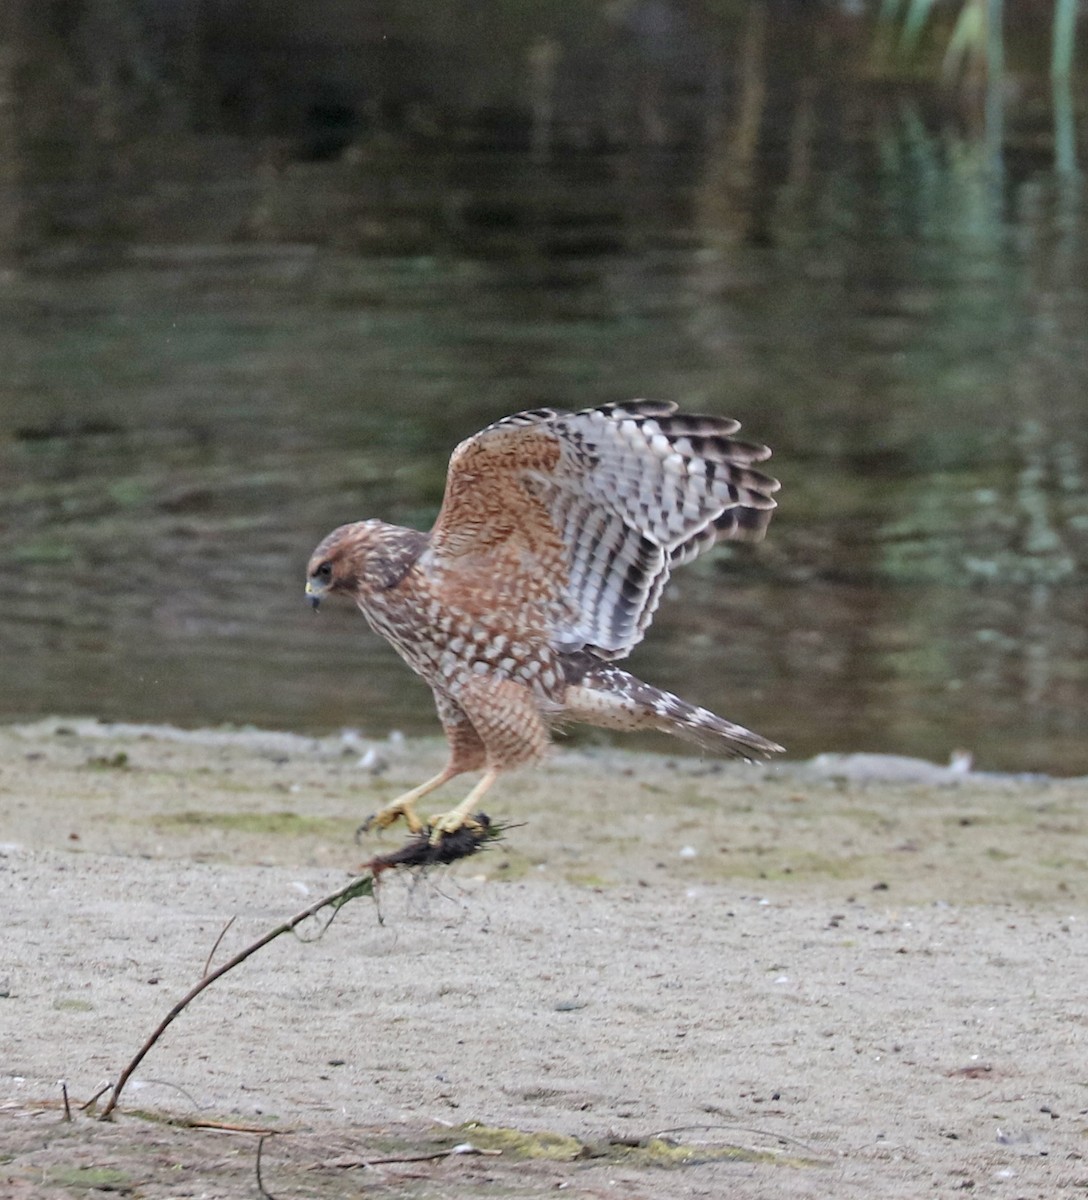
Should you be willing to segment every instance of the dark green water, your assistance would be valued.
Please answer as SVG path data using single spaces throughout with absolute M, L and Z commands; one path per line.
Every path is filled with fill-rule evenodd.
M 966 747 L 983 768 L 1088 773 L 1088 233 L 1083 185 L 1041 166 L 996 173 L 980 144 L 923 125 L 911 109 L 834 123 L 821 134 L 789 127 L 739 172 L 729 145 L 696 157 L 646 152 L 543 163 L 515 154 L 368 163 L 385 199 L 345 200 L 343 173 L 284 179 L 270 199 L 251 184 L 243 203 L 272 209 L 272 237 L 134 239 L 75 265 L 43 260 L 0 284 L 0 720 L 57 712 L 190 724 L 232 722 L 308 730 L 435 730 L 429 695 L 351 611 L 311 613 L 302 601 L 303 570 L 312 545 L 336 523 L 371 515 L 426 527 L 438 509 L 447 455 L 457 440 L 501 414 L 544 403 L 578 407 L 635 396 L 677 398 L 686 408 L 738 416 L 750 436 L 771 443 L 784 490 L 767 542 L 753 552 L 724 553 L 682 571 L 632 669 L 783 742 L 796 757 L 827 749 L 878 749 L 940 758 Z M 306 211 L 327 215 L 321 244 L 305 244 Z M 186 203 L 213 209 L 222 196 L 194 191 Z

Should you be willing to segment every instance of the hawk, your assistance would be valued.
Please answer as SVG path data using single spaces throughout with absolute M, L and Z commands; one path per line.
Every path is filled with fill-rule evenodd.
M 471 822 L 477 804 L 501 773 L 543 759 L 555 725 L 575 721 L 616 730 L 659 730 L 739 758 L 763 758 L 782 750 L 776 743 L 638 679 L 618 665 L 644 637 L 671 572 L 722 539 L 759 540 L 769 524 L 780 483 L 754 466 L 770 456 L 768 447 L 736 439 L 738 421 L 680 413 L 672 402 L 637 400 L 574 412 L 542 407 L 503 418 L 462 442 L 451 456 L 442 508 L 429 534 L 372 519 L 340 526 L 319 543 L 309 562 L 306 590 L 315 609 L 326 595 L 353 599 L 368 621 L 432 688 L 450 756 L 442 772 L 394 800 L 366 822 L 381 829 L 402 817 L 416 834 L 425 828 L 414 808 L 419 800 L 463 772 L 484 772 L 460 805 L 428 822 L 435 840 Z

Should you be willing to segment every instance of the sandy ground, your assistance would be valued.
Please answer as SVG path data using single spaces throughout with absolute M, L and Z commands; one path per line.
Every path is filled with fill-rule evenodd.
M 502 1197 L 552 1194 L 633 1200 L 642 1197 L 1072 1197 L 1088 1191 L 1088 782 L 995 779 L 864 757 L 766 770 L 608 750 L 562 749 L 547 769 L 506 780 L 488 809 L 516 823 L 502 844 L 453 867 L 386 881 L 379 900 L 349 903 L 320 940 L 279 939 L 207 990 L 171 1027 L 128 1084 L 117 1120 L 62 1119 L 60 1079 L 76 1107 L 113 1079 L 170 1007 L 201 975 L 216 938 L 232 916 L 216 962 L 347 880 L 366 854 L 351 842 L 358 819 L 439 764 L 440 744 L 108 728 L 85 720 L 0 728 L 0 1196 L 256 1197 L 258 1134 L 192 1127 L 197 1122 L 279 1131 L 263 1143 L 260 1184 L 270 1196 Z M 465 1143 L 497 1154 L 417 1158 Z

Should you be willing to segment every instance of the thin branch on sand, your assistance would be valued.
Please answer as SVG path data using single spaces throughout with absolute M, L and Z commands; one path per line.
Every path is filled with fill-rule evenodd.
M 237 914 L 231 916 L 224 926 L 208 954 L 202 975 L 206 977 L 211 968 L 211 964 L 219 947 L 228 931 L 233 925 L 237 918 Z
M 84 1112 L 88 1112 L 93 1109 L 97 1102 L 106 1092 L 110 1090 L 110 1084 L 106 1083 L 101 1087 L 86 1101 L 80 1106 L 79 1111 Z
M 267 1200 L 275 1200 L 274 1196 L 266 1190 L 263 1183 L 261 1171 L 261 1161 L 264 1144 L 268 1135 L 260 1137 L 257 1148 L 255 1166 L 256 1182 L 259 1194 Z
M 472 823 L 432 844 L 427 830 L 415 836 L 398 850 L 374 858 L 347 884 L 312 904 L 266 933 L 213 971 L 206 970 L 226 930 L 221 934 L 210 954 L 202 977 L 168 1012 L 120 1074 L 98 1119 L 107 1120 L 115 1109 L 125 1085 L 144 1058 L 170 1025 L 201 992 L 277 938 L 292 931 L 327 908 L 332 912 L 318 936 L 326 930 L 341 908 L 351 901 L 363 896 L 373 896 L 378 879 L 382 873 L 395 867 L 424 867 L 450 863 L 472 854 L 501 835 L 502 827 L 491 824 L 483 814 L 477 814 Z
M 449 1157 L 466 1155 L 488 1157 L 499 1157 L 504 1152 L 500 1149 L 491 1149 L 479 1148 L 469 1143 L 461 1143 L 455 1146 L 433 1152 L 365 1159 L 346 1159 L 314 1164 L 312 1170 L 332 1168 L 343 1170 L 368 1169 L 379 1166 L 395 1164 L 408 1164 L 438 1161 Z

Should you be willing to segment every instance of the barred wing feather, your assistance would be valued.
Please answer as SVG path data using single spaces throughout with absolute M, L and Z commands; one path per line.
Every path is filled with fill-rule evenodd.
M 603 659 L 621 659 L 641 640 L 650 623 L 671 570 L 686 563 L 722 538 L 759 539 L 767 527 L 779 483 L 753 466 L 770 456 L 766 447 L 733 438 L 740 425 L 729 419 L 678 413 L 673 403 L 638 400 L 574 412 L 540 408 L 506 417 L 461 445 L 453 456 L 445 504 L 431 539 L 439 554 L 478 548 L 484 537 L 508 536 L 513 513 L 522 521 L 547 521 L 558 541 L 554 643 L 561 651 L 589 650 Z M 496 508 L 481 501 L 507 479 L 505 517 L 489 518 L 481 535 L 479 511 Z

